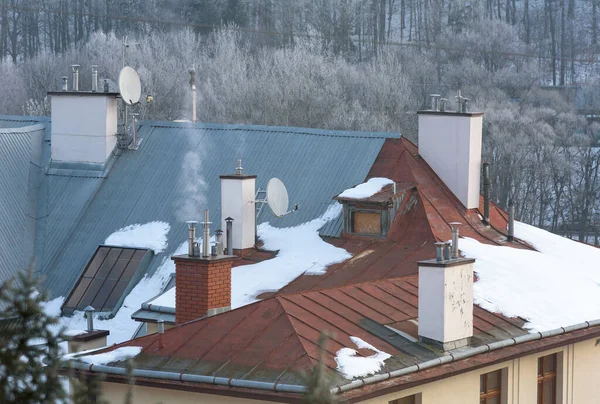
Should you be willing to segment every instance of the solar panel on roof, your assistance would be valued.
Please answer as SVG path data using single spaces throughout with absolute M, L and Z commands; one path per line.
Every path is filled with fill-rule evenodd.
M 120 247 L 100 246 L 96 251 L 86 266 L 79 279 L 62 308 L 63 311 L 72 312 L 76 310 L 84 310 L 89 304 L 98 311 L 112 311 L 118 303 L 140 266 L 146 254 L 152 254 L 146 249 L 124 248 Z

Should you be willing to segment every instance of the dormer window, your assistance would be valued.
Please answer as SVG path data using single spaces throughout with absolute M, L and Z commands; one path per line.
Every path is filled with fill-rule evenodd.
M 382 178 L 373 178 L 368 181 L 346 191 L 337 196 L 335 199 L 342 203 L 344 210 L 344 234 L 352 234 L 369 237 L 387 237 L 391 225 L 400 204 L 399 202 L 403 199 L 406 189 L 403 189 L 398 195 L 396 183 L 388 179 Z

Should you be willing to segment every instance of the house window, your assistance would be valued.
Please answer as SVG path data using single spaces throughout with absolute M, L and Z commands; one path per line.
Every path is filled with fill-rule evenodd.
M 480 376 L 480 404 L 501 404 L 502 396 L 502 370 L 498 370 Z
M 557 404 L 557 354 L 554 354 L 538 358 L 538 374 L 537 378 L 538 388 L 538 404 Z
M 420 404 L 420 394 L 421 393 L 409 396 L 394 400 L 390 401 L 389 404 Z
M 373 235 L 381 235 L 381 212 L 365 211 L 352 211 L 351 232 L 353 233 Z

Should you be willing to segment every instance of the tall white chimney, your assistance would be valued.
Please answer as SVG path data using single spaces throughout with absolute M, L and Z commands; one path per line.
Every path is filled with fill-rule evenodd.
M 421 341 L 432 344 L 446 350 L 456 349 L 468 345 L 473 334 L 473 271 L 474 259 L 456 258 L 445 259 L 441 251 L 441 246 L 438 245 L 438 251 L 436 259 L 419 262 L 418 316 L 418 333 Z
M 419 153 L 428 164 L 467 209 L 478 208 L 480 191 L 480 173 L 482 161 L 481 153 L 482 145 L 482 129 L 483 113 L 455 112 L 449 112 L 434 110 L 418 111 L 418 145 Z
M 72 163 L 84 162 L 104 164 L 113 151 L 117 143 L 117 118 L 118 114 L 117 101 L 118 93 L 112 93 L 84 91 L 62 91 L 58 92 L 49 92 L 51 99 L 51 156 L 53 161 Z
M 234 250 L 245 250 L 253 247 L 255 243 L 256 231 L 255 190 L 256 175 L 245 175 L 241 166 L 241 160 L 238 160 L 238 165 L 234 174 L 220 176 L 221 182 L 221 230 L 226 228 L 226 218 L 233 218 L 233 231 L 232 244 Z

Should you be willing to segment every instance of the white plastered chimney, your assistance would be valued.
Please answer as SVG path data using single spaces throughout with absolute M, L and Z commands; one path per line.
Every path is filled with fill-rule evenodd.
M 483 113 L 455 112 L 447 112 L 427 110 L 418 112 L 418 145 L 419 153 L 429 165 L 467 209 L 478 208 L 480 196 L 480 173 L 482 161 L 482 131 Z
M 64 91 L 60 92 L 50 92 L 51 100 L 51 156 L 53 161 L 69 163 L 97 163 L 104 164 L 113 152 L 117 143 L 117 119 L 118 115 L 117 100 L 118 93 L 89 92 L 77 91 Z
M 473 335 L 473 273 L 474 259 L 457 258 L 439 261 L 435 259 L 419 262 L 418 317 L 418 331 L 420 339 L 424 342 L 436 345 L 445 350 L 456 349 L 470 344 L 470 339 Z
M 235 174 L 220 176 L 221 184 L 221 228 L 226 229 L 226 223 L 225 219 L 229 217 L 233 218 L 232 235 L 232 245 L 234 250 L 245 250 L 253 247 L 255 243 L 256 231 L 255 190 L 256 175 L 246 175 L 242 173 L 241 161 L 238 160 L 238 166 Z

